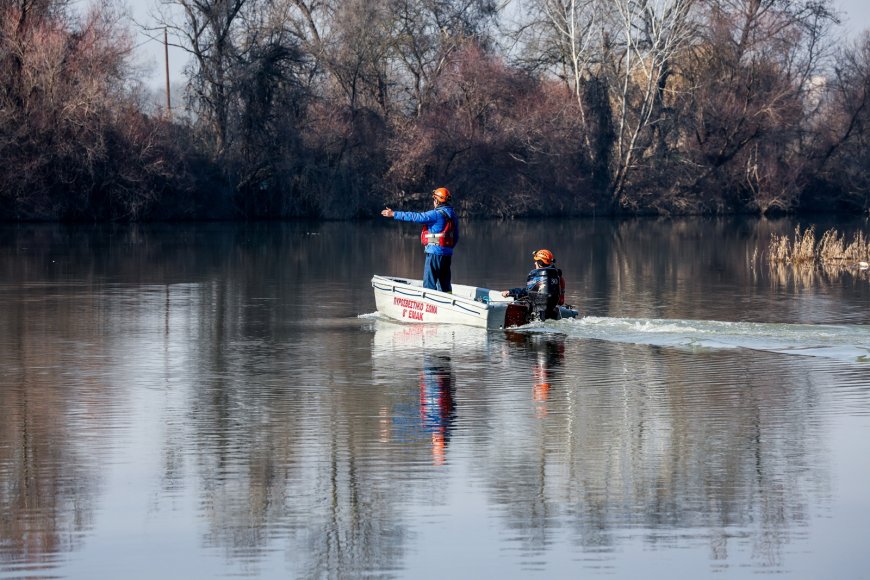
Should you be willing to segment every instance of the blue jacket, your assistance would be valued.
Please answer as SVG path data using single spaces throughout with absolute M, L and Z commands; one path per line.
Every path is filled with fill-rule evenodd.
M 431 233 L 439 233 L 444 231 L 448 218 L 452 220 L 453 224 L 453 230 L 454 246 L 459 240 L 459 234 L 458 219 L 451 205 L 442 205 L 437 208 L 426 212 L 404 212 L 396 211 L 393 216 L 395 220 L 412 222 L 426 225 Z M 426 246 L 425 251 L 427 253 L 443 255 L 452 255 L 454 248 L 450 247 L 434 245 L 431 244 Z

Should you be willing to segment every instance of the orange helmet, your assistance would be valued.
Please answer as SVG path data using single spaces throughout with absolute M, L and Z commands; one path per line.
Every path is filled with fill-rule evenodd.
M 432 197 L 440 203 L 445 203 L 451 200 L 452 196 L 448 189 L 440 187 L 432 191 Z
M 549 266 L 555 263 L 555 259 L 554 254 L 550 251 L 546 249 L 539 249 L 533 253 L 533 261 L 539 262 L 545 266 Z

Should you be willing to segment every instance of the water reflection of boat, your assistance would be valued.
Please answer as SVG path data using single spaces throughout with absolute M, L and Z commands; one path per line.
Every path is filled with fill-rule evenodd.
M 372 357 L 376 364 L 376 368 L 393 372 L 397 369 L 419 369 L 421 353 L 431 353 L 450 357 L 454 360 L 463 360 L 476 359 L 493 347 L 490 334 L 486 329 L 460 325 L 438 324 L 401 324 L 389 319 L 375 319 L 374 324 L 374 334 L 372 340 Z
M 502 296 L 500 292 L 480 287 L 452 284 L 453 292 L 449 293 L 423 288 L 422 281 L 402 278 L 375 275 L 371 282 L 373 288 L 378 312 L 388 317 L 405 322 L 460 324 L 492 329 L 500 329 L 526 324 L 529 320 L 528 308 L 508 297 Z M 578 311 L 569 307 L 561 307 L 562 318 L 577 317 Z

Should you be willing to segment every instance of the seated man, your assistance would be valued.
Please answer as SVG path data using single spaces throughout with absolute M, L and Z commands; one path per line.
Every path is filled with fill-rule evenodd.
M 538 320 L 557 319 L 561 318 L 559 306 L 564 304 L 565 285 L 561 270 L 555 267 L 555 258 L 552 252 L 545 249 L 541 249 L 533 253 L 534 268 L 528 275 L 525 288 L 515 288 L 503 291 L 502 296 L 511 296 L 516 299 L 527 299 L 529 304 L 531 320 Z

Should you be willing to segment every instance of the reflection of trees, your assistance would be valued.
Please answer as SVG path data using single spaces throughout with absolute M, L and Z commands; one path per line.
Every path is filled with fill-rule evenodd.
M 395 524 L 393 497 L 376 465 L 363 461 L 364 452 L 358 449 L 377 428 L 378 398 L 341 396 L 353 379 L 353 364 L 342 364 L 341 345 L 334 341 L 341 333 L 316 333 L 318 346 L 307 343 L 304 351 L 295 347 L 295 335 L 254 336 L 250 327 L 236 327 L 226 322 L 226 329 L 210 328 L 207 333 L 214 340 L 193 342 L 208 345 L 196 355 L 199 363 L 189 399 L 179 401 L 176 413 L 190 417 L 184 426 L 166 431 L 166 449 L 196 449 L 195 460 L 186 479 L 196 481 L 208 530 L 207 544 L 224 549 L 236 564 L 254 566 L 283 539 L 289 542 L 288 556 L 294 569 L 306 571 L 302 577 L 330 575 L 337 571 L 367 570 L 396 560 L 401 551 L 401 527 Z M 345 418 L 360 417 L 358 423 Z M 179 477 L 174 471 L 166 479 Z
M 68 406 L 64 397 L 46 393 L 47 385 L 37 383 L 25 383 L 21 389 L 0 388 L 0 405 L 3 409 L 0 452 L 0 542 L 0 559 L 28 566 L 49 565 L 60 554 L 73 550 L 81 543 L 82 533 L 90 526 L 93 514 L 93 496 L 96 484 L 93 466 L 82 460 L 81 455 L 69 447 L 64 423 L 61 419 Z
M 250 328 L 235 328 L 228 322 L 226 330 L 211 329 L 211 350 L 200 353 L 202 377 L 193 388 L 193 399 L 183 404 L 197 410 L 188 435 L 197 449 L 196 474 L 209 527 L 208 544 L 222 548 L 242 561 L 254 561 L 272 547 L 276 538 L 287 538 L 292 566 L 305 578 L 359 573 L 394 566 L 402 558 L 404 527 L 395 511 L 401 508 L 402 491 L 380 462 L 389 458 L 371 458 L 367 445 L 379 429 L 378 411 L 387 403 L 368 389 L 354 390 L 359 384 L 358 358 L 352 352 L 371 341 L 366 334 L 311 330 L 304 349 L 297 348 L 298 333 L 253 337 Z
M 521 538 L 524 551 L 541 552 L 545 550 L 559 526 L 558 519 L 562 511 L 560 499 L 549 494 L 556 464 L 552 461 L 564 443 L 561 437 L 553 438 L 541 425 L 551 420 L 549 410 L 554 399 L 564 398 L 566 385 L 562 367 L 564 360 L 564 336 L 515 332 L 509 332 L 504 334 L 508 347 L 506 354 L 508 364 L 511 368 L 509 375 L 530 406 L 528 415 L 505 417 L 486 417 L 492 424 L 491 447 L 478 455 L 491 459 L 483 462 L 484 479 L 492 482 L 490 493 L 494 501 L 506 509 L 508 528 Z
M 0 377 L 0 561 L 7 561 L 25 570 L 50 568 L 59 561 L 59 555 L 77 549 L 83 541 L 83 533 L 91 527 L 99 484 L 100 447 L 97 443 L 105 426 L 101 421 L 113 407 L 111 390 L 98 378 L 103 347 L 99 337 L 87 323 L 80 325 L 82 309 L 94 309 L 96 303 L 70 304 L 54 296 L 51 289 L 35 287 L 29 290 L 29 300 L 15 308 L 0 308 L 0 369 L 4 369 Z
M 195 486 L 208 546 L 224 550 L 233 564 L 254 567 L 279 545 L 300 577 L 353 575 L 400 569 L 412 525 L 407 504 L 431 506 L 458 450 L 473 449 L 476 476 L 487 483 L 487 498 L 502 508 L 509 533 L 532 555 L 544 552 L 569 521 L 579 545 L 591 550 L 617 543 L 624 529 L 643 529 L 649 544 L 672 542 L 676 529 L 708 529 L 714 558 L 727 558 L 729 544 L 749 541 L 759 561 L 775 563 L 791 533 L 807 519 L 812 494 L 819 493 L 814 379 L 780 366 L 776 356 L 693 353 L 518 333 L 516 338 L 404 326 L 399 336 L 372 337 L 330 310 L 335 304 L 372 305 L 367 277 L 350 289 L 334 276 L 375 262 L 386 271 L 416 275 L 420 251 L 410 230 L 384 227 L 391 245 L 373 261 L 348 225 L 281 225 L 271 227 L 193 228 L 164 232 L 133 226 L 121 237 L 56 228 L 28 230 L 18 245 L 51 250 L 0 263 L 10 279 L 36 280 L 44 290 L 29 290 L 26 309 L 0 311 L 0 367 L 15 369 L 0 381 L 0 530 L 3 551 L 36 560 L 73 548 L 90 521 L 98 482 L 91 441 L 115 396 L 96 362 L 93 369 L 80 361 L 105 361 L 106 352 L 136 355 L 127 367 L 111 359 L 139 390 L 158 376 L 166 382 L 168 407 L 163 410 L 163 486 L 155 509 L 173 509 L 180 487 Z M 589 240 L 563 224 L 547 224 L 556 239 L 583 239 L 584 254 L 559 253 L 575 297 L 586 291 L 601 301 L 592 312 L 660 316 L 697 309 L 697 318 L 710 318 L 699 295 L 716 282 L 756 289 L 743 256 L 704 242 L 706 225 L 625 223 L 592 226 Z M 517 223 L 517 236 L 499 237 L 500 225 L 476 223 L 466 229 L 465 243 L 494 258 L 459 267 L 480 268 L 505 284 L 526 272 L 525 225 Z M 441 430 L 449 440 L 444 466 L 433 468 L 431 435 Z M 749 233 L 715 222 L 713 238 L 769 236 L 760 225 Z M 82 273 L 73 289 L 52 259 L 58 255 Z M 521 256 L 519 273 L 503 267 L 508 252 Z M 715 281 L 698 265 L 709 263 L 722 275 Z M 655 305 L 655 313 L 630 311 L 639 303 Z M 749 539 L 733 537 L 734 528 L 754 530 Z M 78 367 L 47 366 L 45 361 L 74 361 Z M 79 350 L 63 358 L 73 341 Z M 122 320 L 122 331 L 105 328 Z
M 729 537 L 727 529 L 750 529 L 753 558 L 764 564 L 776 565 L 794 529 L 806 525 L 812 495 L 827 493 L 819 475 L 824 466 L 822 450 L 813 445 L 818 441 L 813 379 L 764 355 L 734 357 L 733 353 L 687 354 L 665 349 L 591 342 L 566 355 L 568 383 L 553 391 L 547 421 L 532 422 L 531 418 L 497 417 L 494 422 L 509 425 L 496 439 L 510 443 L 477 455 L 488 459 L 478 466 L 480 476 L 490 482 L 491 494 L 505 509 L 507 522 L 529 551 L 546 551 L 548 531 L 564 521 L 572 522 L 578 543 L 590 549 L 615 543 L 614 533 L 633 528 L 647 530 L 645 539 L 649 544 L 668 543 L 684 529 L 700 529 L 710 538 L 713 557 L 726 557 L 729 542 L 745 543 L 744 537 Z M 572 366 L 571 360 L 584 361 L 584 368 Z
M 332 312 L 338 291 L 343 299 L 372 291 L 365 284 L 346 293 L 346 285 L 310 276 L 316 270 L 329 277 L 361 261 L 362 248 L 342 225 L 295 223 L 272 227 L 199 225 L 166 229 L 162 226 L 94 227 L 35 226 L 3 231 L 5 247 L 27 248 L 13 259 L 0 261 L 8 280 L 21 281 L 21 288 L 6 288 L 12 298 L 33 307 L 0 311 L 1 366 L 16 369 L 17 375 L 3 378 L 0 388 L 0 554 L 22 560 L 46 561 L 58 552 L 74 549 L 90 523 L 96 489 L 94 457 L 100 446 L 90 437 L 108 417 L 94 401 L 110 401 L 111 386 L 90 378 L 117 372 L 135 388 L 159 385 L 168 388 L 163 433 L 163 490 L 152 509 L 175 509 L 179 490 L 193 481 L 197 482 L 210 545 L 224 548 L 236 563 L 252 563 L 281 537 L 289 539 L 294 566 L 315 576 L 392 566 L 403 550 L 401 518 L 394 517 L 404 491 L 362 449 L 379 426 L 378 411 L 387 404 L 369 391 L 352 395 L 359 378 L 359 345 L 341 345 L 343 312 Z M 368 354 L 371 337 L 354 332 Z M 77 367 L 83 361 L 97 361 L 95 368 Z M 300 346 L 301 333 L 315 337 Z

